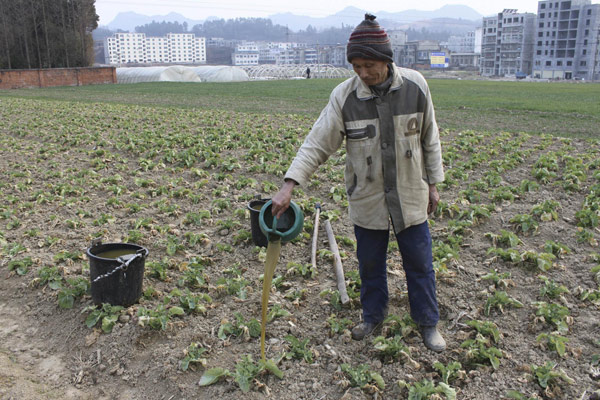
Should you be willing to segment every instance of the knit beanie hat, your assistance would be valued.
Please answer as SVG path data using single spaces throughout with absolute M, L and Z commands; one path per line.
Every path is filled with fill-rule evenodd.
M 390 41 L 386 32 L 380 27 L 379 23 L 375 21 L 376 16 L 367 13 L 364 20 L 355 28 L 350 37 L 347 46 L 347 59 L 349 63 L 355 57 L 362 58 L 393 62 L 393 53 Z

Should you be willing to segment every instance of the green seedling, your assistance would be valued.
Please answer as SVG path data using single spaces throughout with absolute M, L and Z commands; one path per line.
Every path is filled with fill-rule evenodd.
M 81 277 L 77 277 L 71 278 L 67 277 L 65 280 L 67 284 L 66 286 L 62 286 L 57 295 L 58 300 L 58 304 L 60 308 L 68 309 L 73 308 L 75 300 L 80 298 L 90 290 L 90 283 L 89 279 Z
M 399 335 L 406 338 L 412 333 L 417 330 L 417 325 L 411 318 L 410 314 L 406 313 L 402 317 L 392 314 L 386 317 L 383 322 L 382 327 L 382 332 L 383 336 L 387 337 L 391 337 Z
M 184 358 L 180 362 L 180 369 L 186 372 L 191 364 L 199 364 L 204 367 L 206 366 L 207 360 L 201 356 L 206 352 L 206 349 L 200 346 L 200 343 L 192 342 L 184 352 Z
M 513 193 L 514 188 L 502 186 L 497 188 L 495 188 L 490 194 L 490 199 L 495 203 L 510 202 L 514 202 L 515 197 Z
M 490 321 L 471 320 L 467 322 L 467 325 L 475 329 L 480 334 L 484 336 L 489 337 L 493 339 L 494 343 L 498 343 L 501 335 L 497 325 Z
M 596 305 L 600 305 L 600 287 L 599 289 L 591 290 L 586 290 L 582 293 L 580 297 L 581 301 L 588 301 Z
M 207 314 L 207 309 L 206 304 L 212 304 L 212 299 L 209 295 L 205 293 L 199 294 L 192 293 L 188 288 L 182 293 L 179 289 L 175 289 L 169 294 L 172 296 L 178 297 L 180 306 L 183 308 L 186 313 L 198 313 Z
M 360 276 L 359 270 L 349 270 L 345 272 L 347 284 L 347 293 L 350 299 L 359 299 L 360 295 L 360 290 L 362 283 Z
M 517 232 L 521 232 L 525 234 L 533 233 L 534 234 L 536 233 L 539 227 L 538 223 L 531 215 L 527 214 L 517 214 L 508 221 L 513 224 Z
M 487 254 L 490 255 L 494 255 L 494 258 L 498 257 L 505 261 L 509 261 L 514 264 L 521 262 L 521 255 L 518 250 L 512 248 L 506 249 L 493 247 L 488 249 Z
M 58 270 L 58 267 L 54 266 L 43 266 L 38 272 L 38 278 L 34 279 L 33 283 L 40 286 L 43 286 L 47 284 L 49 288 L 53 290 L 57 290 L 61 288 L 63 279 L 62 276 Z
M 503 313 L 503 307 L 508 306 L 518 308 L 523 307 L 523 304 L 519 301 L 511 297 L 504 291 L 495 291 L 492 295 L 488 296 L 488 298 L 484 306 L 484 314 L 488 317 L 492 309 L 498 309 L 500 313 Z
M 560 357 L 564 357 L 566 352 L 566 344 L 569 340 L 567 338 L 554 333 L 541 333 L 536 339 L 537 343 L 543 343 L 543 345 L 548 347 L 551 351 L 556 351 Z
M 329 302 L 332 307 L 336 310 L 339 311 L 342 309 L 341 298 L 338 290 L 327 289 L 322 291 L 319 295 L 321 298 L 325 298 L 329 295 Z
M 218 330 L 217 336 L 222 340 L 226 340 L 229 336 L 242 337 L 246 341 L 250 339 L 259 337 L 261 333 L 261 325 L 259 321 L 254 318 L 246 321 L 242 314 L 236 311 L 234 314 L 235 321 L 231 322 L 223 320 Z
M 101 328 L 104 333 L 111 333 L 113 328 L 117 321 L 123 309 L 123 306 L 115 306 L 105 303 L 98 308 L 95 306 L 89 306 L 83 309 L 81 313 L 91 311 L 85 321 L 86 326 L 89 328 L 95 327 L 99 321 L 101 324 Z
M 152 277 L 160 280 L 161 281 L 167 281 L 168 277 L 167 272 L 168 265 L 167 265 L 166 259 L 162 261 L 150 261 L 146 262 L 145 266 L 149 277 Z
M 566 255 L 571 254 L 571 249 L 567 246 L 561 243 L 552 241 L 546 241 L 544 248 L 545 252 L 548 253 L 552 254 L 558 258 L 561 258 Z
M 536 321 L 544 322 L 553 325 L 560 334 L 568 334 L 568 327 L 572 322 L 572 317 L 570 317 L 570 313 L 568 308 L 555 303 L 535 302 L 532 304 L 537 307 L 536 314 Z
M 598 227 L 599 222 L 599 218 L 600 211 L 597 210 L 595 211 L 589 208 L 585 208 L 580 210 L 575 213 L 575 217 L 577 222 L 577 226 L 583 228 L 594 228 Z
M 547 297 L 553 299 L 559 298 L 565 293 L 570 293 L 568 289 L 563 285 L 561 285 L 543 275 L 538 278 L 544 282 L 544 286 L 540 290 L 540 297 Z
M 475 338 L 466 340 L 461 344 L 461 348 L 465 349 L 465 357 L 468 364 L 477 366 L 486 364 L 490 364 L 495 369 L 499 368 L 500 363 L 499 359 L 503 356 L 501 351 L 495 347 L 491 345 L 490 340 L 482 335 L 478 333 Z
M 280 304 L 274 304 L 269 310 L 267 314 L 267 322 L 270 322 L 276 318 L 282 318 L 287 317 L 291 315 L 289 311 L 285 310 Z
M 185 249 L 185 247 L 183 243 L 181 243 L 180 239 L 177 237 L 173 235 L 168 235 L 166 246 L 166 251 L 167 255 L 172 256 L 173 256 L 179 251 L 181 251 Z
M 79 252 L 62 251 L 54 255 L 53 259 L 55 263 L 60 263 L 68 261 L 76 261 L 80 259 L 82 259 L 82 254 Z
M 343 364 L 340 366 L 342 371 L 348 379 L 351 387 L 355 387 L 364 388 L 371 384 L 375 384 L 377 388 L 381 390 L 385 390 L 385 382 L 380 374 L 375 372 L 371 371 L 369 366 L 363 364 L 353 367 L 348 364 Z
M 350 319 L 344 318 L 338 319 L 336 315 L 332 314 L 327 320 L 327 323 L 330 328 L 330 336 L 333 336 L 337 334 L 341 334 L 348 331 L 350 327 L 354 324 Z
M 598 242 L 594 236 L 593 232 L 590 231 L 581 227 L 578 227 L 576 234 L 577 243 L 586 243 L 590 245 L 591 246 L 596 247 L 598 246 Z
M 195 289 L 204 288 L 208 285 L 208 277 L 205 272 L 205 267 L 211 264 L 211 260 L 207 258 L 197 257 L 193 257 L 189 262 L 183 263 L 180 267 L 183 273 L 177 284 L 181 287 L 187 287 Z
M 304 278 L 311 278 L 311 279 L 316 277 L 317 273 L 316 269 L 312 267 L 312 264 L 308 263 L 304 263 L 304 264 L 291 261 L 287 263 L 286 270 L 287 270 L 286 274 L 291 275 L 298 275 Z
M 494 269 L 480 279 L 490 281 L 494 284 L 495 288 L 507 288 L 510 286 L 515 286 L 514 282 L 512 281 L 510 272 L 499 273 L 496 269 Z
M 438 371 L 443 382 L 448 385 L 453 381 L 459 379 L 465 379 L 466 375 L 465 371 L 461 369 L 462 367 L 461 363 L 457 361 L 451 362 L 445 365 L 437 360 L 433 365 L 434 369 Z
M 564 371 L 560 370 L 555 370 L 557 364 L 549 361 L 545 365 L 539 366 L 535 365 L 531 365 L 531 369 L 534 375 L 535 379 L 540 386 L 545 389 L 549 387 L 555 386 L 559 386 L 562 381 L 568 384 L 574 384 L 575 382 L 572 378 L 568 377 Z
M 559 202 L 552 200 L 546 200 L 540 204 L 535 205 L 532 209 L 531 214 L 535 217 L 541 221 L 558 221 L 558 211 L 561 207 Z
M 522 263 L 525 265 L 530 265 L 536 267 L 543 272 L 547 272 L 553 267 L 556 256 L 550 253 L 538 253 L 534 251 L 526 251 L 521 254 Z
M 236 364 L 236 368 L 234 373 L 222 368 L 212 368 L 205 371 L 199 382 L 199 386 L 207 386 L 213 384 L 222 378 L 233 377 L 235 381 L 238 385 L 242 392 L 246 393 L 250 391 L 252 382 L 256 380 L 258 376 L 266 372 L 272 374 L 281 380 L 283 377 L 283 372 L 277 366 L 274 360 L 260 360 L 256 364 L 250 355 L 244 355 L 241 360 Z
M 22 276 L 26 274 L 31 266 L 33 265 L 33 261 L 31 257 L 25 257 L 25 258 L 18 260 L 13 260 L 9 262 L 8 261 L 7 267 L 9 271 L 13 271 L 18 275 Z
M 421 382 L 408 383 L 403 380 L 399 380 L 398 384 L 401 389 L 408 389 L 408 400 L 415 400 L 438 399 L 442 400 L 442 394 L 446 400 L 456 400 L 456 390 L 454 389 L 444 382 L 440 382 L 436 384 L 432 381 L 424 378 Z
M 163 302 L 153 309 L 147 309 L 141 306 L 138 310 L 138 323 L 142 328 L 147 326 L 152 329 L 165 331 L 167 328 L 172 317 L 185 315 L 185 311 L 182 307 L 176 306 L 169 307 L 167 306 L 170 301 L 170 297 L 166 297 Z
M 312 364 L 314 355 L 311 349 L 307 347 L 310 339 L 299 340 L 299 339 L 292 335 L 288 335 L 284 338 L 289 344 L 289 351 L 285 353 L 285 358 L 288 359 L 304 360 L 307 364 Z
M 386 359 L 397 360 L 395 359 L 411 360 L 410 351 L 408 347 L 403 340 L 403 336 L 397 335 L 390 338 L 387 338 L 383 336 L 379 336 L 373 339 L 373 343 L 374 347 L 378 354 L 381 358 Z
M 540 398 L 536 396 L 532 397 L 529 397 L 526 395 L 514 390 L 509 390 L 507 393 L 508 398 L 516 400 L 539 400 Z

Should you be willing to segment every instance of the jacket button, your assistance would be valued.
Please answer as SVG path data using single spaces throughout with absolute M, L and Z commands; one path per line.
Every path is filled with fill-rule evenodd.
M 389 193 L 391 190 L 391 188 L 390 187 L 386 187 L 385 189 L 385 193 Z
M 382 99 L 378 97 L 375 101 L 377 105 L 381 105 L 382 103 Z
M 407 150 L 406 152 L 406 156 L 407 158 L 411 158 L 412 156 L 412 152 L 411 150 Z
M 382 142 L 382 149 L 385 149 L 383 150 L 387 149 L 388 145 L 388 144 L 384 142 L 383 144 Z

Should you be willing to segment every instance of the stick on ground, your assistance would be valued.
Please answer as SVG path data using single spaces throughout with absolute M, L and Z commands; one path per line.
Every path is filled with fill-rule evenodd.
M 345 279 L 344 273 L 338 246 L 329 220 L 325 220 L 325 229 L 327 233 L 328 239 L 332 253 L 334 254 L 334 265 L 336 276 L 337 284 L 337 288 L 340 294 L 340 300 L 343 305 L 347 304 L 350 300 L 346 290 Z
M 319 219 L 320 215 L 321 207 L 320 203 L 316 203 L 315 206 L 316 209 L 313 236 L 311 254 L 311 261 L 313 269 L 314 270 L 316 270 L 317 264 L 316 266 L 316 261 L 317 243 L 318 239 Z

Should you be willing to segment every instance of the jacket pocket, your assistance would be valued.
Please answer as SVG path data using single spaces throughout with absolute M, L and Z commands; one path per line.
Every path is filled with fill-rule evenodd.
M 369 124 L 363 128 L 351 129 L 346 129 L 346 137 L 348 141 L 352 141 L 372 139 L 376 136 L 376 129 L 374 125 Z

